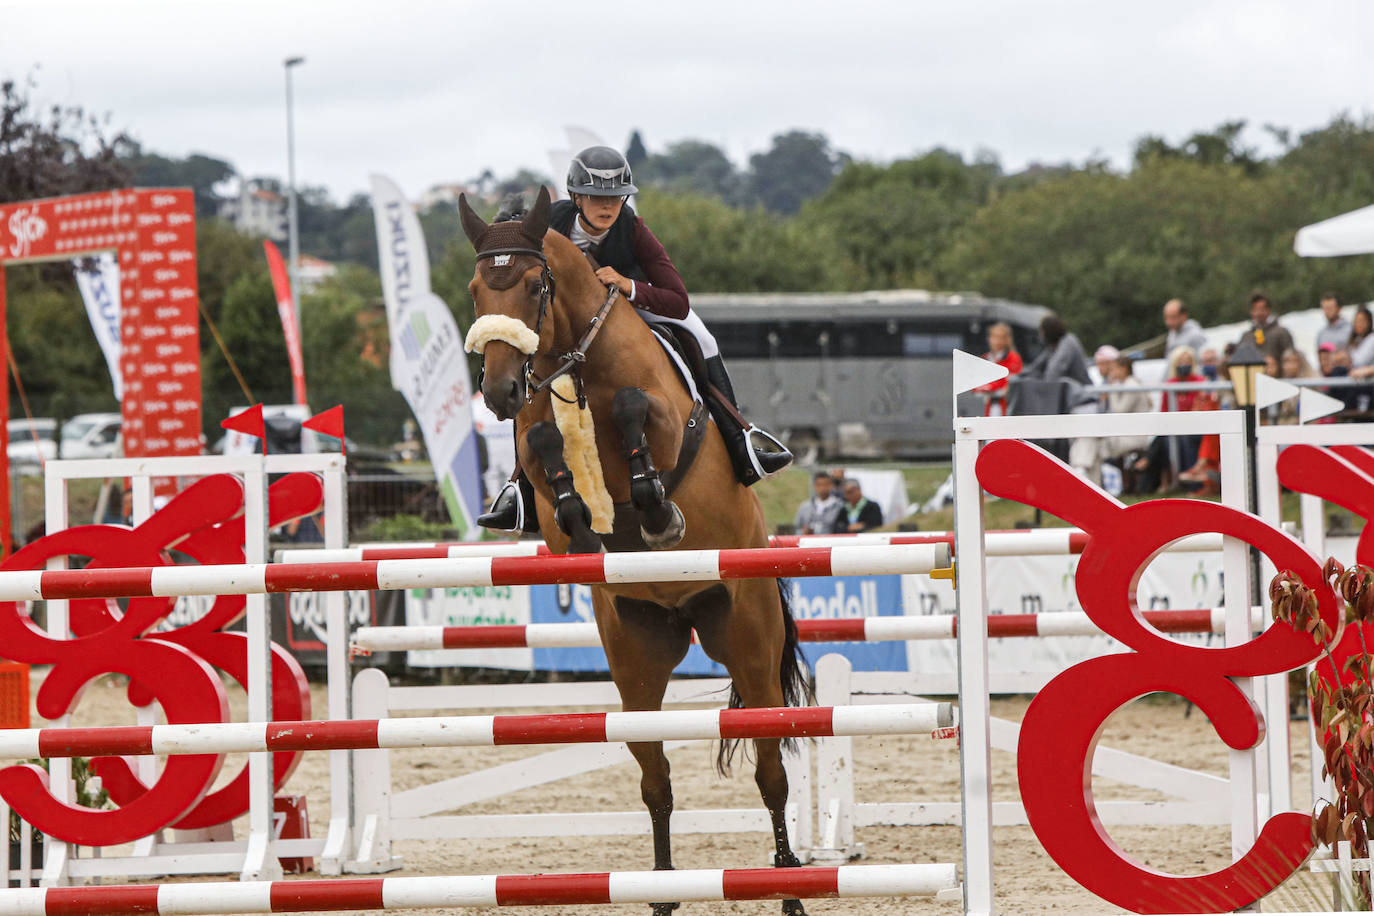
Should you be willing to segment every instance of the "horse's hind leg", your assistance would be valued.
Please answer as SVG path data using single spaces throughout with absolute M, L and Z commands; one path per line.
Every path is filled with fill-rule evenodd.
M 526 443 L 535 453 L 545 469 L 546 479 L 554 494 L 553 503 L 558 528 L 570 537 L 568 553 L 598 553 L 603 548 L 600 539 L 591 528 L 591 512 L 576 491 L 572 474 L 566 464 L 563 453 L 564 440 L 553 422 L 545 421 L 532 425 L 526 435 Z
M 680 543 L 685 532 L 685 523 L 681 512 L 675 504 L 667 499 L 658 471 L 653 464 L 645 431 L 650 411 L 649 396 L 640 388 L 626 387 L 618 390 L 612 403 L 612 417 L 621 435 L 630 472 L 630 499 L 642 517 L 642 535 L 646 544 L 653 549 L 671 548 Z
M 716 606 L 698 611 L 691 616 L 704 651 L 727 668 L 742 707 L 781 707 L 786 705 L 782 676 L 784 654 L 794 651 L 789 643 L 776 579 L 751 579 L 733 583 L 729 593 L 722 589 Z M 790 845 L 785 816 L 789 790 L 779 739 L 755 739 L 756 760 L 755 780 L 770 817 L 776 853 L 774 863 L 778 867 L 794 867 L 802 865 Z M 785 916 L 806 916 L 800 899 L 784 899 L 782 909 Z
M 597 622 L 613 678 L 621 695 L 623 708 L 628 711 L 659 711 L 671 671 L 685 655 L 690 645 L 690 625 L 667 608 L 645 601 L 620 597 L 613 599 L 597 589 L 593 592 Z M 626 745 L 641 767 L 641 796 L 651 818 L 655 870 L 672 870 L 670 824 L 673 802 L 669 763 L 660 742 L 633 742 Z M 664 902 L 652 904 L 654 916 L 666 916 L 678 907 L 678 903 Z

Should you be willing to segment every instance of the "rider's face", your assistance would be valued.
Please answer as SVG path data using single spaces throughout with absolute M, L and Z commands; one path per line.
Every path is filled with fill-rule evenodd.
M 617 196 L 601 196 L 575 195 L 574 200 L 579 207 L 584 221 L 596 233 L 604 232 L 612 226 L 620 214 L 625 198 Z

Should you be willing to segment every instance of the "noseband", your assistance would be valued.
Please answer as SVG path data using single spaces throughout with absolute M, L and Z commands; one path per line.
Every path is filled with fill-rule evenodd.
M 586 359 L 586 355 L 620 292 L 614 284 L 607 284 L 608 294 L 597 314 L 590 319 L 589 324 L 575 349 L 555 357 L 563 361 L 554 372 L 541 380 L 533 371 L 534 352 L 528 352 L 524 367 L 527 405 L 543 390 L 549 389 L 551 396 L 566 400 L 551 388 L 554 381 L 564 375 L 572 374 L 576 393 L 576 401 L 581 408 L 586 408 L 586 398 L 581 371 Z M 555 281 L 543 249 L 525 247 L 509 247 L 485 250 L 476 255 L 478 262 L 487 258 L 514 257 L 525 255 L 537 258 L 541 265 L 540 301 L 534 332 L 537 337 L 541 333 L 542 323 L 555 295 Z

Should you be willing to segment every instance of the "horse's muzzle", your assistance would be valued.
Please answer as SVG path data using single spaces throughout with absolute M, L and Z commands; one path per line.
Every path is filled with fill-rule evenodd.
M 502 420 L 512 419 L 524 405 L 524 382 L 518 377 L 495 378 L 488 374 L 483 380 L 482 389 L 487 406 Z

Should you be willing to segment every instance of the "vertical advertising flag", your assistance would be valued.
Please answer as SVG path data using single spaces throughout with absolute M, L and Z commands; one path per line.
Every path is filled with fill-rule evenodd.
M 481 509 L 481 488 L 476 434 L 473 425 L 469 376 L 460 332 L 446 304 L 430 290 L 429 264 L 419 219 L 396 185 L 384 176 L 372 175 L 371 182 L 375 222 L 377 230 L 382 284 L 390 335 L 390 368 L 393 387 L 402 392 L 418 421 L 433 468 L 452 521 L 466 540 L 481 536 L 474 522 Z
M 281 254 L 273 242 L 266 240 L 264 246 L 286 344 L 293 386 L 293 403 L 303 406 L 307 403 L 300 330 L 294 305 L 296 291 L 291 289 L 289 276 Z
M 74 260 L 76 281 L 95 335 L 103 353 L 112 381 L 116 401 L 123 401 L 123 381 L 121 367 L 120 320 L 120 284 L 119 267 L 112 252 L 105 252 L 95 257 Z

